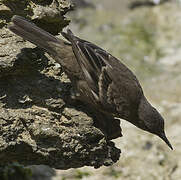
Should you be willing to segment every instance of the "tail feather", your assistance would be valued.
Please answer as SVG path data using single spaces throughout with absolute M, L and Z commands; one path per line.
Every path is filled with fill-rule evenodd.
M 78 38 L 75 36 L 74 36 L 73 32 L 69 29 L 67 29 L 67 32 L 61 32 L 61 35 L 66 39 L 71 42 L 72 42 L 72 40 L 76 39 L 80 39 Z
M 38 38 L 38 36 L 42 36 L 41 38 L 46 41 L 49 41 L 47 40 L 57 42 L 58 39 L 54 37 L 54 36 L 40 28 L 35 25 L 34 23 L 30 22 L 24 18 L 20 16 L 15 15 L 14 17 L 13 15 L 12 21 L 15 25 L 23 29 L 28 33 L 33 33 L 34 36 L 35 34 Z
M 33 43 L 38 46 L 42 47 L 43 48 L 51 54 L 53 55 L 57 55 L 56 54 L 55 48 L 52 48 L 51 43 L 59 45 L 60 45 L 65 42 L 64 41 L 57 38 L 52 35 L 44 30 L 38 27 L 33 23 L 28 21 L 24 18 L 20 16 L 15 15 L 12 19 L 12 23 L 13 24 L 9 25 L 9 29 L 16 34 L 29 41 Z

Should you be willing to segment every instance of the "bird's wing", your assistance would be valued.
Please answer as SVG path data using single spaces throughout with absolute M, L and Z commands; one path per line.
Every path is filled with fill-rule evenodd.
M 66 33 L 61 34 L 72 43 L 72 48 L 75 55 L 77 61 L 81 68 L 83 72 L 84 78 L 87 83 L 91 92 L 96 101 L 99 102 L 104 110 L 114 112 L 118 112 L 122 113 L 126 108 L 122 108 L 125 106 L 129 106 L 129 92 L 125 92 L 128 90 L 124 89 L 124 93 L 120 94 L 120 91 L 127 87 L 125 83 L 129 81 L 132 84 L 137 86 L 138 82 L 136 78 L 130 70 L 123 64 L 119 60 L 115 58 L 104 50 L 97 46 L 87 41 L 81 39 L 73 35 L 73 34 L 69 29 Z

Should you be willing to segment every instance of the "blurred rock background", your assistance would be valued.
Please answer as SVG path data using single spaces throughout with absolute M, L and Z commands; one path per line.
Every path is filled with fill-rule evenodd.
M 117 147 L 121 147 L 122 155 L 118 163 L 109 168 L 103 167 L 97 170 L 87 167 L 63 171 L 56 171 L 56 176 L 53 176 L 52 180 L 57 180 L 61 179 L 68 180 L 78 179 L 91 180 L 103 179 L 108 180 L 116 179 L 133 180 L 177 180 L 181 179 L 181 143 L 180 139 L 181 135 L 181 60 L 181 2 L 178 0 L 155 1 L 151 0 L 111 0 L 94 0 L 90 1 L 85 1 L 93 4 L 93 6 L 79 9 L 69 14 L 72 20 L 70 27 L 76 35 L 82 38 L 93 42 L 107 50 L 115 56 L 119 58 L 136 74 L 142 85 L 146 95 L 152 103 L 162 114 L 165 119 L 166 125 L 166 133 L 174 148 L 173 152 L 157 137 L 139 130 L 123 120 L 121 124 L 123 131 L 123 137 L 115 140 Z M 129 8 L 136 3 L 141 5 L 134 8 Z M 150 1 L 152 4 L 150 7 Z

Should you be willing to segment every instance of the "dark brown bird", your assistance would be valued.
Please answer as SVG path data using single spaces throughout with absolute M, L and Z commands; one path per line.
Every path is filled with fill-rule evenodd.
M 148 102 L 136 77 L 127 67 L 116 58 L 104 50 L 94 44 L 76 37 L 69 29 L 66 33 L 62 31 L 62 34 L 69 42 L 57 38 L 45 31 L 41 29 L 34 24 L 19 16 L 14 16 L 12 19 L 12 24 L 8 27 L 11 31 L 29 41 L 43 48 L 59 63 L 60 63 L 66 73 L 70 79 L 77 93 L 77 98 L 105 114 L 105 116 L 109 114 L 119 118 L 125 119 L 139 128 L 159 136 L 171 149 L 173 149 L 164 132 L 164 120 L 157 110 Z

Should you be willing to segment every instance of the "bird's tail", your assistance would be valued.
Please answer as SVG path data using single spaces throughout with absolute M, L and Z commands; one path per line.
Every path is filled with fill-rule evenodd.
M 27 40 L 40 47 L 44 49 L 49 53 L 54 56 L 56 56 L 57 52 L 56 51 L 57 48 L 54 47 L 56 47 L 60 48 L 65 46 L 65 41 L 62 40 L 57 38 L 44 30 L 38 27 L 33 23 L 20 16 L 16 15 L 12 17 L 12 23 L 10 24 L 8 28 L 13 32 L 18 35 Z

